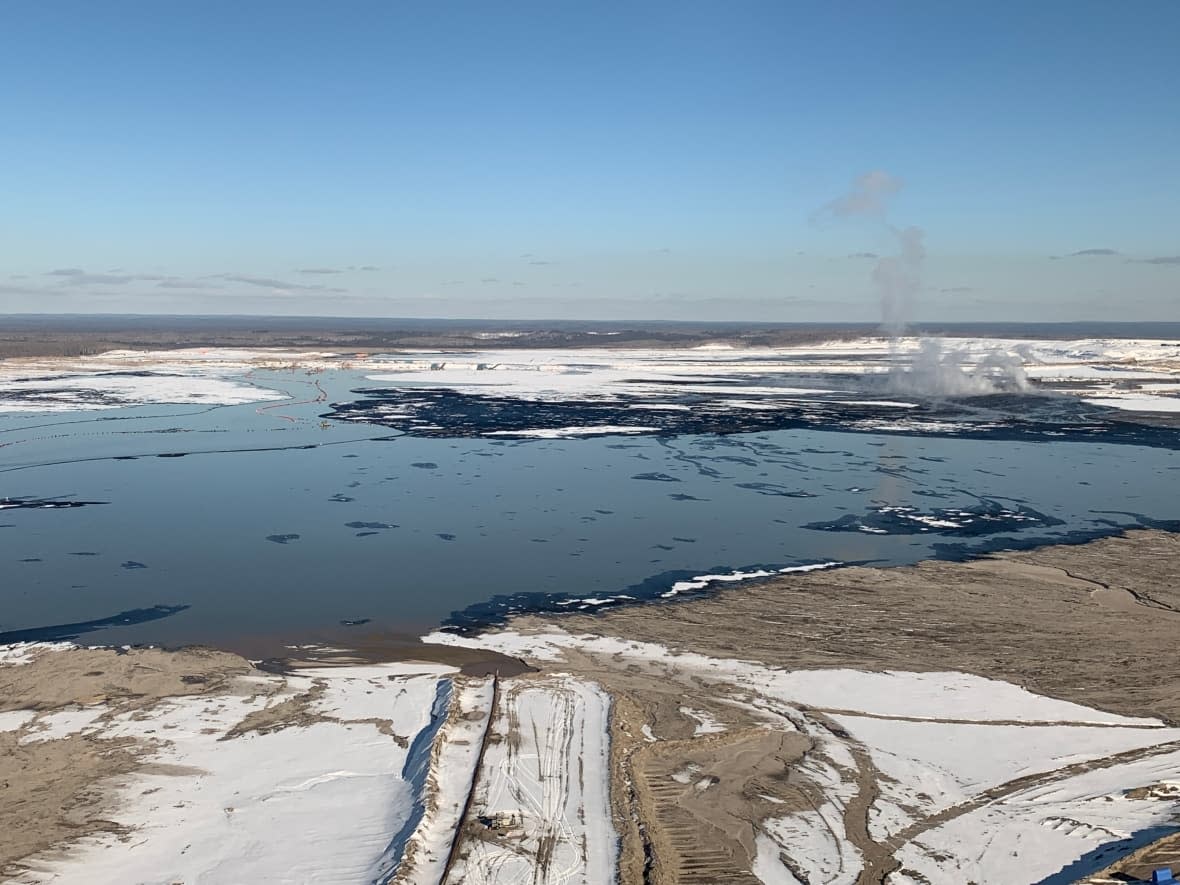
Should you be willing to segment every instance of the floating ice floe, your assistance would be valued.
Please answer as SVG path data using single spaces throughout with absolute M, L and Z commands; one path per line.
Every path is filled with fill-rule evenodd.
M 590 426 L 575 426 L 560 428 L 554 428 L 490 431 L 482 435 L 489 437 L 525 437 L 541 439 L 552 439 L 612 435 L 641 434 L 658 432 L 659 428 L 642 426 L 592 425 Z

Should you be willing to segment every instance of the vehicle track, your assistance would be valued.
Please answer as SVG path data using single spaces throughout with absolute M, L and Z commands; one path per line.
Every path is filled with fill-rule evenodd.
M 476 789 L 483 771 L 484 760 L 495 715 L 500 699 L 500 683 L 498 673 L 493 673 L 493 693 L 488 713 L 489 719 L 488 725 L 483 731 L 480 747 L 466 799 L 462 810 L 458 818 L 446 861 L 439 881 L 446 884 L 449 880 L 462 842 L 470 821 Z

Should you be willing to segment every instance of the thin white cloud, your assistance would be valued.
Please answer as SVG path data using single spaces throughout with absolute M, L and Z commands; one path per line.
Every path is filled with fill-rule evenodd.
M 214 275 L 212 278 L 275 290 L 286 291 L 326 291 L 327 287 L 318 284 L 312 285 L 293 283 L 273 278 L 256 276 L 245 274 L 236 274 L 226 273 Z

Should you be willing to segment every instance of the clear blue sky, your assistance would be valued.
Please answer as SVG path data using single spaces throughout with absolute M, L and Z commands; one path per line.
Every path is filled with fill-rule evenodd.
M 0 15 L 0 312 L 246 313 L 805 320 L 878 318 L 869 260 L 850 255 L 895 249 L 879 218 L 815 225 L 813 212 L 847 191 L 856 175 L 878 168 L 904 180 L 887 220 L 924 229 L 928 254 L 916 314 L 925 319 L 1179 319 L 1180 295 L 1180 2 L 894 3 L 631 3 L 157 2 L 8 0 Z M 1113 250 L 1120 254 L 1070 256 L 1081 250 Z

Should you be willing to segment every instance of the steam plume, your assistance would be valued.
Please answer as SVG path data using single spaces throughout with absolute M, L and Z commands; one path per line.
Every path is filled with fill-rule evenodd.
M 903 181 L 881 170 L 873 170 L 856 178 L 850 191 L 846 194 L 828 203 L 815 214 L 814 218 L 821 220 L 827 217 L 844 218 L 854 216 L 884 216 L 887 212 L 889 199 L 903 187 Z
M 890 227 L 899 244 L 899 255 L 880 257 L 873 271 L 873 279 L 879 293 L 884 327 L 891 336 L 896 337 L 903 333 L 912 315 L 914 300 L 921 287 L 921 268 L 925 255 L 922 230 L 913 226 L 900 231 Z
M 908 359 L 908 365 L 901 361 L 891 368 L 888 385 L 896 392 L 939 397 L 972 396 L 1027 390 L 1030 385 L 1024 370 L 1022 360 L 1018 355 L 994 348 L 972 364 L 970 352 L 963 348 L 944 350 L 939 339 L 927 339 L 921 340 L 919 351 Z
M 883 328 L 890 335 L 894 364 L 889 373 L 889 386 L 896 391 L 931 396 L 961 396 L 1025 390 L 1029 387 L 1020 356 L 995 348 L 972 364 L 970 353 L 962 349 L 945 351 L 938 339 L 922 339 L 918 354 L 904 357 L 900 352 L 900 340 L 913 316 L 914 303 L 922 285 L 921 270 L 926 255 L 923 230 L 914 226 L 897 228 L 888 219 L 890 201 L 903 187 L 903 181 L 879 169 L 859 176 L 848 193 L 830 202 L 813 215 L 813 221 L 863 217 L 877 220 L 897 242 L 897 254 L 878 258 L 871 276 L 879 297 Z
M 862 217 L 878 220 L 897 242 L 898 254 L 880 257 L 875 264 L 872 277 L 879 296 L 884 327 L 893 338 L 902 334 L 912 314 L 913 303 L 921 285 L 921 266 L 925 256 L 922 230 L 916 227 L 896 228 L 887 221 L 890 201 L 903 187 L 904 181 L 881 170 L 874 170 L 857 177 L 848 193 L 828 203 L 812 216 L 814 221 L 821 221 Z

